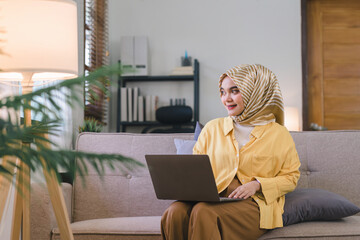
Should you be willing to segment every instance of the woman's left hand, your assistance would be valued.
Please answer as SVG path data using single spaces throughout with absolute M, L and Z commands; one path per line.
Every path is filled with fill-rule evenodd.
M 252 182 L 247 183 L 236 188 L 228 197 L 231 198 L 239 198 L 246 199 L 250 197 L 256 193 L 258 191 L 259 191 L 261 186 L 259 182 L 255 181 L 250 181 Z

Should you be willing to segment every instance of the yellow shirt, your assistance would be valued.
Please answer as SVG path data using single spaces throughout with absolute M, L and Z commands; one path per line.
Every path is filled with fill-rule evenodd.
M 257 192 L 252 198 L 258 203 L 260 211 L 260 228 L 270 229 L 283 226 L 282 216 L 285 200 L 285 194 L 294 190 L 300 175 L 299 169 L 300 163 L 293 139 L 286 128 L 274 122 L 261 126 L 256 126 L 251 133 L 249 142 L 240 149 L 234 135 L 234 131 L 233 120 L 229 117 L 215 119 L 209 122 L 203 128 L 196 144 L 193 150 L 194 154 L 205 154 L 209 155 L 215 179 L 219 193 L 226 189 L 235 176 L 244 184 L 257 179 L 261 185 L 261 192 Z

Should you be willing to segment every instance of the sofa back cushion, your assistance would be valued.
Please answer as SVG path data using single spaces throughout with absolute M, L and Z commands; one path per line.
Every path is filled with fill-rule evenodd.
M 74 183 L 73 221 L 78 221 L 99 218 L 104 218 L 134 216 L 161 216 L 163 212 L 172 201 L 158 200 L 154 192 L 150 176 L 147 168 L 137 168 L 134 172 L 106 170 L 106 173 L 101 180 L 90 166 L 88 174 L 85 178 L 85 187 L 79 176 Z M 176 150 L 174 142 L 174 138 L 193 139 L 193 134 L 141 134 L 119 133 L 83 133 L 78 136 L 76 149 L 79 151 L 102 153 L 110 153 L 121 154 L 125 156 L 133 158 L 145 164 L 145 154 L 176 154 Z
M 360 207 L 360 189 L 357 185 L 360 179 L 360 131 L 312 131 L 310 132 L 291 132 L 301 161 L 301 176 L 297 188 L 318 188 L 330 191 L 343 196 Z M 74 182 L 73 220 L 77 221 L 90 219 L 129 216 L 142 216 L 161 215 L 172 201 L 157 200 L 147 168 L 139 168 L 133 173 L 107 170 L 102 180 L 90 166 L 88 176 L 85 177 L 86 183 L 85 188 L 80 178 Z M 144 154 L 175 154 L 176 150 L 174 142 L 174 138 L 189 140 L 194 138 L 194 134 L 142 134 L 120 133 L 81 133 L 77 140 L 76 150 L 101 153 L 116 153 L 131 157 L 145 163 Z
M 318 188 L 330 191 L 338 194 L 346 198 L 357 206 L 360 206 L 360 188 L 358 184 L 360 180 L 360 131 L 306 131 L 304 132 L 291 132 L 293 138 L 301 161 L 301 176 L 298 184 L 298 188 Z

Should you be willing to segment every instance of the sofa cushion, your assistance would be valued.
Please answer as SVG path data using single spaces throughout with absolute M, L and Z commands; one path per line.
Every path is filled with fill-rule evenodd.
M 75 222 L 80 221 L 101 218 L 132 217 L 139 216 L 160 216 L 172 201 L 158 200 L 156 196 L 147 167 L 137 168 L 133 172 L 125 171 L 113 171 L 109 168 L 106 168 L 106 173 L 101 179 L 89 164 L 88 169 L 88 175 L 84 177 L 86 185 L 77 177 L 74 183 L 73 218 Z M 135 159 L 145 164 L 145 154 L 176 154 L 176 149 L 174 143 L 174 138 L 193 139 L 193 134 L 141 134 L 119 133 L 83 133 L 78 136 L 77 147 L 78 151 L 121 154 Z
M 195 140 L 188 140 L 175 138 L 174 140 L 175 146 L 177 150 L 177 154 L 192 154 L 193 152 L 193 148 L 196 142 Z
M 76 222 L 71 224 L 71 228 L 75 239 L 85 239 L 89 240 L 94 239 L 98 240 L 109 239 L 160 239 L 160 226 L 161 216 L 150 216 L 146 217 L 130 217 L 108 218 L 88 220 Z M 52 229 L 52 240 L 60 239 L 59 232 L 59 228 Z
M 345 239 L 349 240 L 352 239 L 356 240 L 360 239 L 360 216 L 352 216 L 345 218 L 341 219 L 332 221 L 322 221 L 304 222 L 291 225 L 283 228 L 279 228 L 271 230 L 257 240 L 283 239 L 300 240 L 306 239 L 309 240 L 327 239 L 328 240 L 341 240 Z
M 287 194 L 286 195 L 283 217 L 284 226 L 300 222 L 316 220 L 334 220 L 353 215 L 360 212 L 360 208 L 355 205 L 349 201 L 345 198 L 337 194 L 321 189 L 296 189 L 295 191 Z
M 290 132 L 293 138 L 298 152 L 301 163 L 300 169 L 301 175 L 297 188 L 313 188 L 324 189 L 343 196 L 356 205 L 360 207 L 360 187 L 354 187 L 354 183 L 359 182 L 360 175 L 358 169 L 360 169 L 360 160 L 359 162 L 360 150 L 359 146 L 360 140 L 360 131 L 310 131 L 306 132 Z
M 72 223 L 71 226 L 75 240 L 115 240 L 156 239 L 161 239 L 160 234 L 160 216 L 154 216 L 152 217 L 134 217 L 114 218 L 89 220 Z M 360 216 L 353 216 L 337 220 L 325 222 L 323 221 L 308 222 L 300 223 L 288 226 L 284 228 L 280 228 L 268 231 L 266 234 L 259 238 L 259 240 L 282 239 L 321 239 L 336 240 L 349 239 L 360 239 Z M 52 240 L 60 240 L 59 230 L 56 228 L 52 230 Z
M 196 142 L 200 134 L 203 127 L 204 127 L 201 123 L 197 122 L 196 121 L 196 125 L 194 135 L 194 139 Z

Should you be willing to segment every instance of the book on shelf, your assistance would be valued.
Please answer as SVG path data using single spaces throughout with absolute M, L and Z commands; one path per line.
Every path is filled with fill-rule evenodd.
M 144 97 L 142 96 L 138 96 L 138 121 L 141 122 L 145 121 L 144 116 Z
M 194 74 L 194 70 L 192 66 L 183 66 L 181 67 L 177 67 L 173 69 L 170 75 L 192 75 Z
M 151 97 L 152 97 L 151 95 L 147 95 L 146 97 L 145 95 L 145 121 L 151 121 Z
M 128 122 L 132 122 L 133 120 L 133 90 L 132 88 L 128 88 L 128 97 L 127 95 L 128 99 Z
M 145 121 L 156 121 L 156 113 L 158 102 L 158 96 L 148 95 L 150 96 L 146 96 L 145 99 L 146 103 L 145 104 L 145 112 L 146 114 Z
M 138 121 L 138 103 L 139 89 L 138 87 L 134 87 L 133 90 L 133 121 Z
M 151 121 L 156 121 L 156 111 L 158 107 L 158 96 L 151 96 Z
M 137 122 L 152 121 L 156 121 L 156 112 L 158 104 L 158 96 L 149 95 L 143 96 L 140 95 L 140 91 L 138 87 L 129 88 L 125 87 L 122 87 L 120 93 L 121 94 L 120 101 L 121 112 L 120 110 L 121 117 L 120 120 L 122 122 Z
M 123 122 L 126 122 L 128 120 L 127 115 L 127 88 L 125 87 L 121 87 L 120 93 L 121 95 L 120 102 L 121 112 L 120 110 L 121 116 L 120 120 Z

